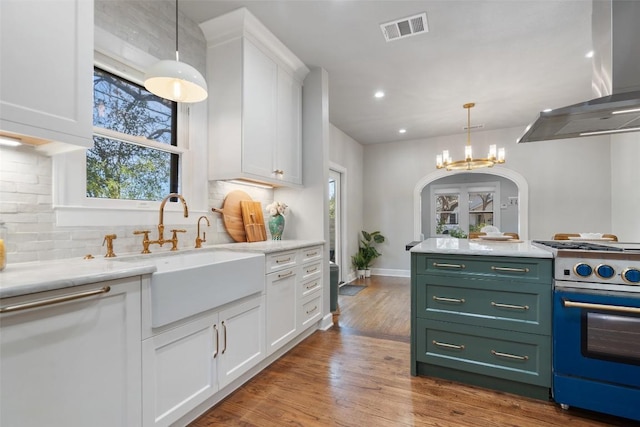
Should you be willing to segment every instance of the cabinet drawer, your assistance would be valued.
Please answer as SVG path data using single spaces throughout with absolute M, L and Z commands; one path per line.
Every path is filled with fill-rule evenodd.
M 416 357 L 418 361 L 449 368 L 541 386 L 551 386 L 551 340 L 549 336 L 511 332 L 461 324 L 422 319 L 418 319 L 417 328 Z
M 295 266 L 297 261 L 297 251 L 289 251 L 287 252 L 282 252 L 271 254 L 266 257 L 266 274 L 270 273 Z
M 315 260 L 320 260 L 323 255 L 323 248 L 320 244 L 319 246 L 315 246 L 307 248 L 300 249 L 301 258 L 301 262 L 304 263 Z
M 304 298 L 301 302 L 299 306 L 300 310 L 298 314 L 299 324 L 300 330 L 301 330 L 309 326 L 320 318 L 322 313 L 322 293 L 312 295 L 308 298 Z
M 438 254 L 418 254 L 414 256 L 415 264 L 415 270 L 417 274 L 439 274 L 451 276 L 490 276 L 496 279 L 508 280 L 533 281 L 544 283 L 551 283 L 552 277 L 552 263 L 550 259 L 504 257 L 470 256 L 450 256 Z
M 304 280 L 312 277 L 321 276 L 322 274 L 322 261 L 319 261 L 306 264 L 301 267 L 301 276 L 302 280 Z
M 482 280 L 459 279 L 460 286 L 455 286 L 431 283 L 430 278 L 436 282 L 444 280 L 421 275 L 417 281 L 417 317 L 483 326 L 541 334 L 551 334 L 551 286 L 544 287 L 527 283 L 511 283 L 487 281 L 486 285 L 478 290 L 478 283 Z M 477 287 L 463 286 L 467 284 Z
M 306 297 L 306 296 L 311 294 L 320 290 L 322 286 L 322 276 L 318 276 L 308 280 L 302 281 L 299 288 L 300 294 L 302 298 Z

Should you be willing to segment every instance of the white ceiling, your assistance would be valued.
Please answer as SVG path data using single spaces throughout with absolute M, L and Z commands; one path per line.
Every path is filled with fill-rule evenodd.
M 524 126 L 534 120 L 541 109 L 561 107 L 594 98 L 591 89 L 591 61 L 584 56 L 591 48 L 591 0 L 452 0 L 440 1 L 318 0 L 260 1 L 180 0 L 179 10 L 198 23 L 245 6 L 309 67 L 320 66 L 328 71 L 330 122 L 362 144 L 370 144 L 464 133 L 468 117 L 462 105 L 468 102 L 477 103 L 471 112 L 472 125 L 484 124 L 484 130 Z M 421 13 L 426 13 L 430 32 L 386 43 L 380 28 L 381 23 Z M 387 95 L 381 99 L 374 99 L 375 90 L 383 90 Z M 408 129 L 404 136 L 397 133 L 400 128 Z

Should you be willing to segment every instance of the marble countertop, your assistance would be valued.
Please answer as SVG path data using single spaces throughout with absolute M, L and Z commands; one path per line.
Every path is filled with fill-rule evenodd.
M 5 269 L 0 274 L 0 298 L 6 298 L 58 289 L 68 288 L 88 284 L 142 275 L 151 274 L 157 270 L 153 260 L 158 257 L 189 253 L 196 251 L 227 250 L 246 252 L 256 252 L 265 254 L 323 244 L 323 240 L 291 240 L 273 241 L 269 240 L 264 242 L 219 244 L 206 246 L 201 249 L 186 249 L 175 252 L 161 252 L 148 255 L 133 254 L 127 255 L 121 255 L 116 258 L 107 258 L 97 257 L 89 260 L 81 259 L 66 259 L 12 264 L 8 263 Z
M 451 238 L 430 238 L 414 246 L 410 251 L 418 253 L 435 253 L 444 254 L 467 255 L 501 256 L 518 257 L 549 258 L 553 257 L 551 252 L 532 245 L 530 241 L 511 242 L 475 240 Z

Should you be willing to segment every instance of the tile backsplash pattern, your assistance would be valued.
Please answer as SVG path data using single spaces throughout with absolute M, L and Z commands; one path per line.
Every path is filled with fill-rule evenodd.
M 6 246 L 8 264 L 26 262 L 82 257 L 89 253 L 97 257 L 106 254 L 106 244 L 103 248 L 104 234 L 116 234 L 118 238 L 114 242 L 114 250 L 117 255 L 134 254 L 141 252 L 141 236 L 134 236 L 133 231 L 140 229 L 152 229 L 151 238 L 156 238 L 156 224 L 146 224 L 135 226 L 109 227 L 56 227 L 55 222 L 55 213 L 52 206 L 52 159 L 38 153 L 30 147 L 15 148 L 0 148 L 0 221 L 4 221 L 8 231 Z M 202 220 L 201 231 L 206 231 L 207 241 L 203 246 L 233 242 L 225 230 L 221 215 L 213 212 L 209 209 L 222 207 L 225 196 L 232 190 L 241 189 L 249 194 L 253 200 L 262 202 L 263 210 L 273 199 L 273 190 L 219 181 L 210 181 L 208 199 L 210 227 L 206 227 L 206 223 Z M 197 231 L 197 218 L 194 214 L 192 225 L 178 227 L 186 229 L 187 233 L 179 234 L 180 248 L 194 248 Z M 170 245 L 158 246 L 153 244 L 151 252 L 163 252 L 170 250 Z M 170 224 L 166 224 L 167 231 L 172 228 Z

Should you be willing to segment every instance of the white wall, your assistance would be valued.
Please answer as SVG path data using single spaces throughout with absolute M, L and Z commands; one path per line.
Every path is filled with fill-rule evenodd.
M 640 174 L 638 162 L 640 158 L 640 132 L 631 133 L 613 136 L 611 144 L 612 200 L 611 206 L 612 224 L 612 233 L 618 235 L 621 241 L 640 242 Z
M 343 257 L 347 259 L 340 264 L 343 280 L 348 282 L 354 279 L 355 275 L 351 266 L 351 256 L 357 252 L 360 233 L 363 227 L 363 146 L 359 143 L 330 123 L 329 152 L 329 158 L 331 162 L 344 168 L 346 177 L 346 187 L 343 196 L 343 206 L 345 210 L 343 229 L 346 239 L 346 245 L 343 249 Z
M 496 167 L 506 167 L 514 170 L 525 177 L 529 185 L 529 239 L 550 239 L 555 232 L 582 232 L 587 231 L 612 232 L 612 216 L 610 148 L 609 137 L 605 136 L 522 144 L 515 142 L 522 132 L 521 127 L 494 131 L 476 132 L 472 134 L 472 144 L 476 157 L 487 151 L 489 144 L 494 143 L 507 149 L 507 164 Z M 410 258 L 404 247 L 406 243 L 413 240 L 413 190 L 419 179 L 434 171 L 436 154 L 448 148 L 454 158 L 462 157 L 466 138 L 462 133 L 458 135 L 364 146 L 364 228 L 370 230 L 380 230 L 388 239 L 380 248 L 383 256 L 376 261 L 377 273 L 393 274 L 410 271 Z

